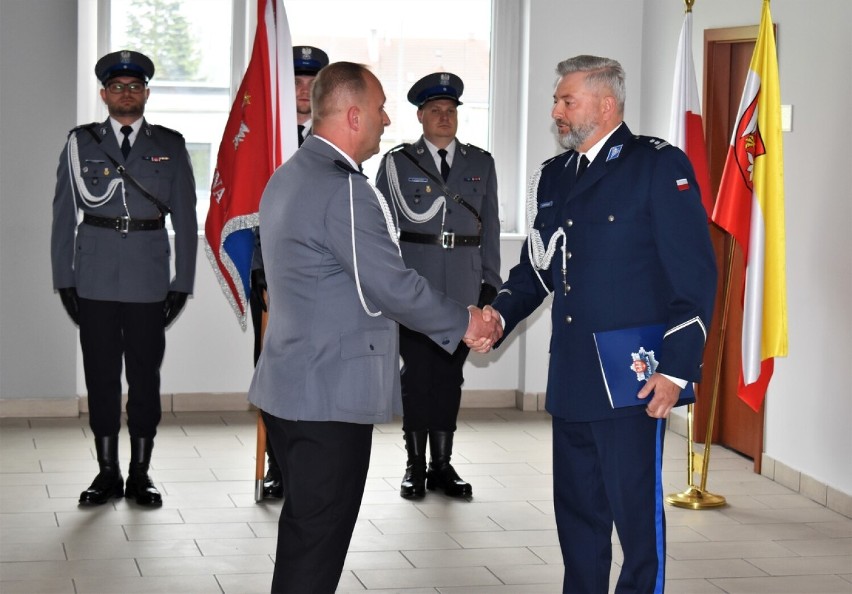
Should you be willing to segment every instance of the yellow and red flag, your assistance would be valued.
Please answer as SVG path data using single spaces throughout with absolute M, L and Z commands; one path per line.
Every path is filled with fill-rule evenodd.
M 713 210 L 708 163 L 704 138 L 702 117 L 692 53 L 692 11 L 686 13 L 680 34 L 676 59 L 672 98 L 672 108 L 670 125 L 669 142 L 684 151 L 691 162 L 699 188 L 702 202 L 709 217 Z
M 296 150 L 297 142 L 293 131 L 296 127 L 295 88 L 291 38 L 282 0 L 257 0 L 257 27 L 250 61 L 232 106 L 219 149 L 215 174 L 211 189 L 210 206 L 205 226 L 206 252 L 225 295 L 234 310 L 243 329 L 246 325 L 246 314 L 254 240 L 254 228 L 258 226 L 258 214 L 261 195 L 274 170 Z
M 733 236 L 743 250 L 746 267 L 743 300 L 742 362 L 738 396 L 756 411 L 760 409 L 774 368 L 774 357 L 786 356 L 788 351 L 786 299 L 784 193 L 780 93 L 776 47 L 768 0 L 764 0 L 759 32 L 746 81 L 712 219 L 716 223 Z

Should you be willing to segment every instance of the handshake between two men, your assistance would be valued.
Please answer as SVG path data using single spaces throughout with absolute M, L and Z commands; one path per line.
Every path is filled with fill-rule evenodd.
M 489 305 L 484 306 L 482 309 L 472 305 L 468 307 L 470 314 L 470 319 L 468 327 L 463 339 L 466 345 L 471 349 L 479 353 L 487 353 L 493 346 L 503 336 L 503 329 L 500 314 Z

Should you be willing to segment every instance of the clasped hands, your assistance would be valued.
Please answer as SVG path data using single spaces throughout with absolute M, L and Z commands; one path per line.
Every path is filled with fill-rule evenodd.
M 503 335 L 503 330 L 499 313 L 491 307 L 486 305 L 483 310 L 471 304 L 468 308 L 470 315 L 470 319 L 468 328 L 464 336 L 464 342 L 470 349 L 480 353 L 487 353 L 492 347 Z

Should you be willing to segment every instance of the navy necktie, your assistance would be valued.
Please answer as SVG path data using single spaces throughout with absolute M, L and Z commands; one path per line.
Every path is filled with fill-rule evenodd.
M 298 146 L 301 146 L 305 139 L 304 138 L 303 133 L 304 135 L 305 126 L 301 124 L 297 124 L 297 138 Z
M 580 156 L 577 168 L 576 177 L 578 179 L 580 178 L 588 166 L 589 165 L 589 161 L 585 154 Z
M 129 137 L 133 130 L 131 126 L 127 125 L 121 127 L 121 131 L 124 136 L 121 146 L 121 151 L 126 161 L 127 157 L 128 158 L 131 148 Z
M 447 161 L 446 157 L 448 153 L 445 149 L 439 149 L 437 152 L 441 158 L 440 171 L 442 177 L 444 181 L 447 181 L 448 175 L 449 177 L 450 167 Z

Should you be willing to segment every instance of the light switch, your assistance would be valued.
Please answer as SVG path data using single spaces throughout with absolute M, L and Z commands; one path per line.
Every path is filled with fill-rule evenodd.
M 782 132 L 791 132 L 792 128 L 792 105 L 780 105 L 781 113 L 781 128 Z

